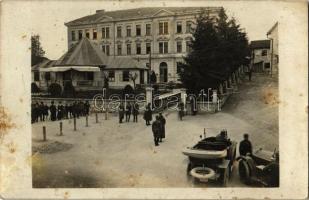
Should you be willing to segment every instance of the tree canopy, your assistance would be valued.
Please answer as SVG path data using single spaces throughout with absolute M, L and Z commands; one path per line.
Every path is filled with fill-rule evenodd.
M 180 78 L 187 90 L 192 93 L 197 93 L 202 89 L 213 88 L 217 88 L 219 84 L 225 80 L 239 67 L 248 63 L 247 62 L 246 57 L 250 54 L 249 50 L 248 41 L 246 34 L 240 27 L 234 18 L 228 19 L 224 9 L 221 9 L 217 18 L 212 17 L 206 12 L 202 13 L 196 20 L 195 28 L 193 28 L 192 38 L 190 44 L 191 50 L 184 59 L 185 61 L 181 66 Z
M 32 66 L 43 61 L 45 59 L 44 54 L 45 56 L 45 52 L 41 46 L 40 40 L 40 36 L 38 35 L 32 35 L 31 38 L 31 66 Z

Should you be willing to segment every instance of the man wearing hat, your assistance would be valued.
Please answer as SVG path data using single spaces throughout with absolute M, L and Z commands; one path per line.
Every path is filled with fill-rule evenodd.
M 244 135 L 244 139 L 240 142 L 239 149 L 239 151 L 240 155 L 245 156 L 249 153 L 251 156 L 252 152 L 252 145 L 248 138 L 249 138 L 249 136 L 246 132 Z

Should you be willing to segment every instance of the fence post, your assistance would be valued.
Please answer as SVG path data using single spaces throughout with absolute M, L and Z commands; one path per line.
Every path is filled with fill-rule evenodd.
M 98 122 L 98 113 L 95 114 L 96 122 L 97 124 Z
M 63 134 L 63 130 L 62 132 L 63 128 L 63 124 L 64 123 L 60 122 L 60 136 L 64 135 Z
M 73 125 L 74 123 L 74 131 L 76 131 L 76 119 L 75 117 L 73 121 L 74 121 Z
M 47 141 L 46 134 L 46 128 L 47 127 L 43 126 L 43 141 Z
M 88 115 L 86 115 L 86 127 L 88 127 Z

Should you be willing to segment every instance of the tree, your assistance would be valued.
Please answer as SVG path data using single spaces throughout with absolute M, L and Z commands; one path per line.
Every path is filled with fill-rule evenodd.
M 219 13 L 218 18 L 213 18 L 207 13 L 203 13 L 196 19 L 196 26 L 193 31 L 193 37 L 190 44 L 191 50 L 184 59 L 185 62 L 181 65 L 180 77 L 182 82 L 189 92 L 196 94 L 200 92 L 200 90 L 210 88 L 217 88 L 220 83 L 225 80 L 241 65 L 245 63 L 246 59 L 245 59 L 249 54 L 248 41 L 245 33 L 240 30 L 240 27 L 233 18 L 229 20 L 223 8 Z
M 40 41 L 40 36 L 38 35 L 34 35 L 32 36 L 31 37 L 31 66 L 32 66 L 43 61 L 45 59 L 44 54 L 45 56 L 45 51 L 42 49 Z

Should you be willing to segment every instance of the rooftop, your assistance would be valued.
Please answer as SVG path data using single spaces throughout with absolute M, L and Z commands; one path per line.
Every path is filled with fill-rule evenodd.
M 203 11 L 217 11 L 223 7 L 143 7 L 145 8 L 140 8 L 121 10 L 111 11 L 97 10 L 95 14 L 79 18 L 64 24 L 67 26 L 70 26 L 86 24 L 92 24 L 102 22 L 114 21 L 118 21 L 132 19 L 138 19 L 149 18 L 157 16 L 159 13 L 164 12 L 168 14 L 166 15 L 180 15 L 192 13 L 199 13 Z
M 256 41 L 251 41 L 250 46 L 251 49 L 269 49 L 270 47 L 270 40 L 254 40 Z

